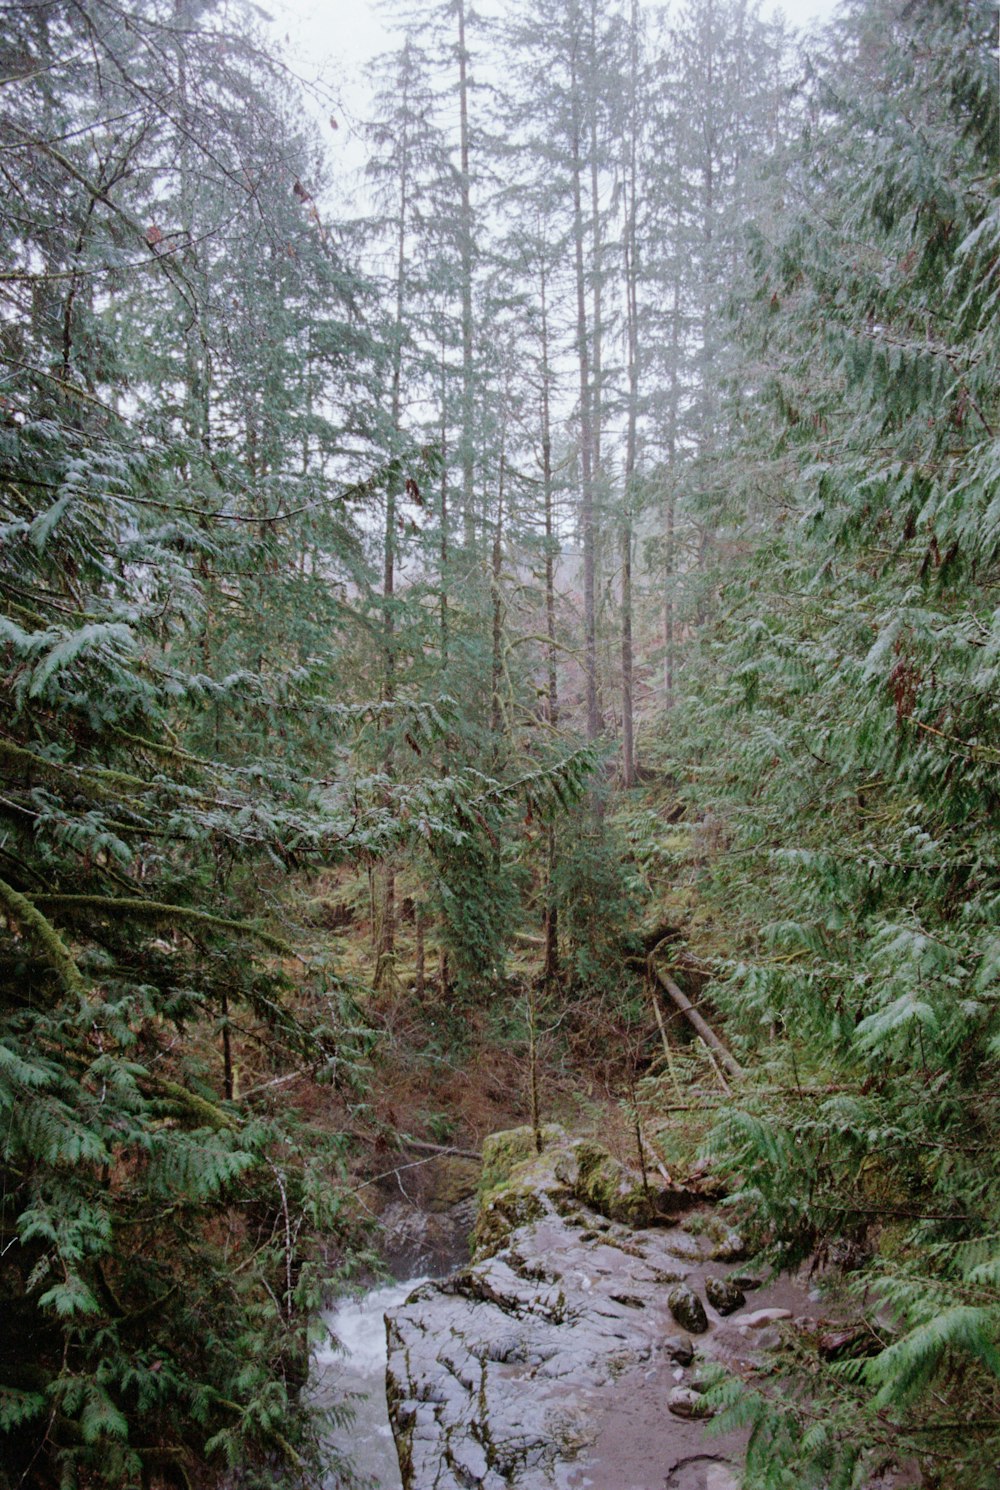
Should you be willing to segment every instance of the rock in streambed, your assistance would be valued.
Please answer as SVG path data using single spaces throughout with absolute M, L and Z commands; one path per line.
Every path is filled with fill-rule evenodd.
M 737 1483 L 725 1463 L 738 1457 L 739 1440 L 722 1438 L 705 1446 L 693 1370 L 698 1358 L 752 1359 L 760 1338 L 730 1330 L 725 1351 L 716 1347 L 721 1316 L 704 1297 L 705 1270 L 719 1278 L 720 1266 L 707 1258 L 718 1244 L 702 1224 L 682 1232 L 679 1223 L 699 1198 L 671 1188 L 652 1192 L 595 1143 L 572 1140 L 550 1127 L 540 1156 L 529 1128 L 493 1136 L 484 1149 L 484 1182 L 474 1240 L 474 1261 L 445 1281 L 424 1285 L 388 1317 L 387 1394 L 405 1490 L 502 1490 L 506 1487 L 607 1490 L 662 1490 L 663 1483 L 700 1485 L 703 1466 L 721 1490 Z M 678 1288 L 693 1298 L 707 1329 L 694 1345 L 679 1334 L 669 1301 Z

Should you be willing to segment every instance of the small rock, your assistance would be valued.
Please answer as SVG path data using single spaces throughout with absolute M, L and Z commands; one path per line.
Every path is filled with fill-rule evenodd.
M 682 1283 L 675 1286 L 670 1292 L 667 1300 L 673 1317 L 680 1326 L 691 1333 L 704 1333 L 708 1328 L 708 1322 L 704 1307 L 700 1299 L 687 1284 Z
M 674 1363 L 681 1366 L 688 1366 L 694 1358 L 694 1347 L 689 1337 L 685 1335 L 673 1335 L 666 1338 L 662 1343 L 662 1348 Z
M 715 1277 L 706 1277 L 704 1284 L 706 1296 L 709 1302 L 720 1314 L 727 1315 L 741 1308 L 746 1302 L 745 1295 L 732 1280 Z
M 791 1310 L 779 1308 L 765 1308 L 753 1312 L 738 1316 L 733 1320 L 734 1324 L 740 1327 L 753 1330 L 760 1329 L 783 1320 L 792 1318 Z
M 713 1416 L 713 1410 L 707 1405 L 699 1392 L 690 1387 L 680 1386 L 672 1389 L 667 1398 L 667 1409 L 676 1416 L 687 1419 L 696 1418 L 707 1418 Z
M 710 1255 L 712 1260 L 726 1262 L 736 1262 L 742 1260 L 746 1253 L 745 1243 L 739 1233 L 732 1229 L 728 1229 L 722 1235 L 713 1248 Z

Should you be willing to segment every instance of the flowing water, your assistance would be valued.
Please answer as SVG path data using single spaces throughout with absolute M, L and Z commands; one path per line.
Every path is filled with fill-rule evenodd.
M 317 1399 L 323 1404 L 349 1401 L 354 1410 L 354 1422 L 334 1430 L 329 1437 L 332 1447 L 351 1462 L 359 1484 L 370 1486 L 372 1490 L 402 1490 L 395 1445 L 389 1424 L 385 1395 L 386 1341 L 384 1313 L 402 1303 L 426 1278 L 415 1278 L 375 1288 L 361 1297 L 342 1300 L 324 1317 L 342 1349 L 327 1345 L 318 1349 L 313 1360 Z M 345 1483 L 334 1473 L 327 1483 L 330 1490 Z

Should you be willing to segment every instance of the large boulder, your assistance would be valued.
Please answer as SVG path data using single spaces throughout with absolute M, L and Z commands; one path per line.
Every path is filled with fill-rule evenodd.
M 693 1490 L 705 1459 L 701 1418 L 709 1412 L 690 1373 L 697 1359 L 738 1364 L 760 1345 L 758 1336 L 732 1327 L 722 1356 L 718 1351 L 726 1325 L 710 1324 L 696 1289 L 704 1287 L 705 1247 L 662 1219 L 679 1203 L 676 1193 L 653 1190 L 593 1140 L 573 1140 L 555 1126 L 544 1129 L 541 1153 L 531 1128 L 494 1135 L 485 1145 L 473 1261 L 445 1281 L 424 1284 L 387 1318 L 387 1394 L 405 1490 L 555 1490 L 573 1476 L 597 1490 L 647 1482 L 651 1464 L 662 1482 Z M 678 1335 L 677 1323 L 699 1335 L 697 1357 L 689 1338 Z M 681 1239 L 691 1243 L 677 1272 Z M 739 1451 L 733 1438 L 722 1452 Z
M 613 1157 L 605 1147 L 590 1139 L 572 1139 L 557 1125 L 546 1125 L 541 1131 L 542 1147 L 539 1153 L 535 1131 L 527 1126 L 491 1135 L 484 1143 L 478 1217 L 473 1237 L 474 1257 L 481 1258 L 496 1252 L 515 1229 L 538 1219 L 546 1210 L 554 1208 L 566 1215 L 581 1205 L 611 1221 L 632 1227 L 644 1227 L 667 1215 L 682 1202 L 681 1193 L 644 1183 L 641 1176 Z
M 678 1283 L 668 1293 L 668 1304 L 674 1320 L 684 1329 L 690 1333 L 703 1334 L 708 1328 L 708 1321 L 705 1309 L 700 1298 L 686 1283 Z

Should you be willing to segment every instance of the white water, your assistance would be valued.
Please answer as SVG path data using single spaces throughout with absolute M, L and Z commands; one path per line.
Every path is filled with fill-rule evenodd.
M 373 1490 L 402 1490 L 397 1458 L 388 1417 L 385 1394 L 386 1340 L 384 1313 L 403 1302 L 426 1278 L 416 1278 L 373 1289 L 360 1298 L 343 1300 L 325 1316 L 334 1337 L 341 1343 L 341 1351 L 328 1344 L 319 1348 L 313 1357 L 317 1399 L 325 1403 L 338 1403 L 350 1398 L 355 1417 L 351 1424 L 334 1430 L 329 1437 L 333 1447 L 350 1460 L 360 1483 L 370 1485 Z M 328 1482 L 329 1490 L 342 1484 L 335 1474 Z

